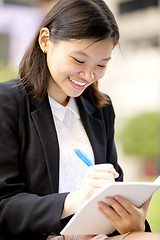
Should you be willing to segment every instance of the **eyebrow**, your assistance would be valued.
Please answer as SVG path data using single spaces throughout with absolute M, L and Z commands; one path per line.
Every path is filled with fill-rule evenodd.
M 109 57 L 105 59 L 102 59 L 102 61 L 106 61 L 111 60 L 111 57 Z
M 89 57 L 87 54 L 81 51 L 76 51 L 73 53 L 77 54 L 84 55 L 82 56 Z M 111 57 L 107 57 L 109 58 L 102 59 L 101 61 L 106 61 L 111 60 Z

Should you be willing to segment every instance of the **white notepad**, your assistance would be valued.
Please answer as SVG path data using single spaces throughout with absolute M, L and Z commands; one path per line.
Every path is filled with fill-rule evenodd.
M 105 201 L 105 197 L 108 196 L 114 197 L 112 196 L 118 195 L 122 196 L 130 201 L 134 206 L 139 207 L 157 191 L 160 186 L 160 176 L 153 182 L 111 182 L 106 185 L 87 200 L 79 209 L 64 228 L 61 232 L 62 235 L 85 235 L 104 234 L 108 234 L 114 231 L 115 228 L 110 221 L 99 212 L 97 202 L 101 201 Z

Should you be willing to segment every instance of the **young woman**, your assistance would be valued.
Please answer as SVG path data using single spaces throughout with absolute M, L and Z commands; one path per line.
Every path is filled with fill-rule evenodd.
M 26 52 L 20 64 L 19 71 L 19 78 L 0 84 L 0 201 L 0 239 L 33 240 L 47 239 L 49 235 L 58 234 L 83 202 L 109 181 L 123 181 L 123 172 L 118 164 L 114 140 L 114 112 L 110 98 L 98 91 L 98 80 L 103 77 L 115 46 L 119 40 L 119 33 L 117 24 L 113 15 L 103 0 L 60 0 L 51 10 L 44 20 L 30 46 Z M 108 199 L 111 207 L 103 203 L 99 203 L 100 211 L 111 220 L 118 232 L 122 234 L 131 231 L 145 231 L 145 220 L 148 203 L 138 209 L 122 198 L 117 198 Z M 89 168 L 74 154 L 74 148 L 79 148 L 91 159 L 93 166 Z M 146 232 L 151 230 L 146 223 Z

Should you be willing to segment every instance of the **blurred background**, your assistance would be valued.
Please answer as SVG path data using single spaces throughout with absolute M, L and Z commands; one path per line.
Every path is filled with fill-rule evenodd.
M 100 82 L 100 89 L 111 97 L 114 107 L 116 115 L 115 132 L 115 139 L 119 158 L 119 162 L 124 171 L 125 181 L 153 181 L 160 173 L 160 0 L 105 0 L 115 16 L 119 26 L 121 36 L 119 45 L 114 50 L 112 56 L 112 60 L 104 77 Z M 5 81 L 17 76 L 18 66 L 21 59 L 43 18 L 56 1 L 54 0 L 0 0 L 0 81 Z M 153 232 L 160 232 L 160 191 L 157 191 L 151 201 L 147 217 Z

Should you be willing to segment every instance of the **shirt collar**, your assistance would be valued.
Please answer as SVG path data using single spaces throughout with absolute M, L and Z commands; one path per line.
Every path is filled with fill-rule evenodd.
M 76 102 L 74 98 L 70 98 L 70 99 L 67 105 L 65 106 L 62 105 L 57 102 L 52 98 L 49 95 L 49 102 L 54 116 L 56 116 L 62 123 L 65 117 L 65 113 L 66 115 L 67 110 L 70 110 L 79 120 L 80 118 L 80 116 L 78 108 Z

